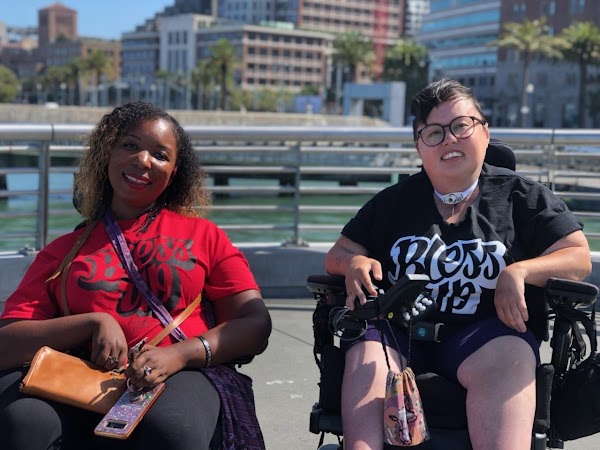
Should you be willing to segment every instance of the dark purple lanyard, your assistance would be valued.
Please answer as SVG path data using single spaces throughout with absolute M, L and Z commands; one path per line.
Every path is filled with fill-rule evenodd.
M 121 229 L 111 213 L 107 210 L 104 217 L 104 224 L 112 244 L 120 259 L 123 265 L 139 291 L 143 296 L 161 323 L 166 327 L 174 320 L 163 304 L 152 292 L 142 278 L 129 250 Z M 170 333 L 179 341 L 185 340 L 186 336 L 178 326 Z

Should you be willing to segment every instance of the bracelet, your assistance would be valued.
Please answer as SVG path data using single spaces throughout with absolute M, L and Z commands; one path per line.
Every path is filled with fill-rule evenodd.
M 209 343 L 207 339 L 203 336 L 197 336 L 197 337 L 203 345 L 205 350 L 205 356 L 206 356 L 205 360 L 204 367 L 209 367 L 212 361 L 212 351 Z

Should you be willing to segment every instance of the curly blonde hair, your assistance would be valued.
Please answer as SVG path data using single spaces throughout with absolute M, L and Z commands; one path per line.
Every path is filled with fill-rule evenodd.
M 206 175 L 193 149 L 189 137 L 175 118 L 160 108 L 152 104 L 143 102 L 132 102 L 116 108 L 102 118 L 89 136 L 87 149 L 80 162 L 79 171 L 75 176 L 74 197 L 74 204 L 84 219 L 88 222 L 99 218 L 110 204 L 112 197 L 112 189 L 108 177 L 108 167 L 111 153 L 117 141 L 140 123 L 150 120 L 165 120 L 170 123 L 176 136 L 177 150 L 177 158 L 176 165 L 178 169 L 170 184 L 161 195 L 157 202 L 170 210 L 191 217 L 202 217 L 211 200 L 210 194 L 205 187 Z

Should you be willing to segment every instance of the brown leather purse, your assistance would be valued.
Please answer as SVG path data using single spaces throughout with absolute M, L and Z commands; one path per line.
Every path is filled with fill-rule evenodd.
M 114 370 L 107 370 L 90 362 L 45 346 L 37 351 L 32 361 L 28 372 L 20 384 L 20 391 L 24 393 L 37 396 L 102 414 L 106 414 L 123 393 L 126 387 L 126 378 L 124 374 Z M 199 304 L 201 300 L 200 294 L 194 301 L 165 328 L 145 345 L 156 345 L 163 339 L 176 327 L 184 321 Z
M 90 362 L 62 352 L 43 346 L 35 355 L 31 363 L 30 369 L 20 385 L 20 391 L 27 394 L 38 396 L 51 400 L 103 414 L 107 412 L 124 392 L 126 378 L 124 373 L 106 370 Z
M 106 414 L 123 393 L 126 388 L 126 379 L 125 374 L 115 370 L 107 370 L 83 359 L 44 346 L 37 351 L 32 360 L 28 372 L 20 384 L 20 389 L 22 393 L 33 395 L 102 414 Z M 200 303 L 201 294 L 194 301 L 151 340 L 146 345 L 156 345 L 160 342 L 187 318 Z M 91 222 L 80 236 L 55 273 L 50 279 L 56 278 L 63 272 L 67 272 L 72 260 L 95 226 L 95 222 Z M 61 301 L 64 315 L 70 314 L 65 295 L 65 275 L 61 281 Z

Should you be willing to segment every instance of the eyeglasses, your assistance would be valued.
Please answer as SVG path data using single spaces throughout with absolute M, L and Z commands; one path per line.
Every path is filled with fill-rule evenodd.
M 475 127 L 478 123 L 485 125 L 486 121 L 473 116 L 458 116 L 451 121 L 448 125 L 434 124 L 427 125 L 417 132 L 417 138 L 420 136 L 425 145 L 432 147 L 441 144 L 444 140 L 446 136 L 445 128 L 448 128 L 451 134 L 458 139 L 466 139 L 473 135 Z

